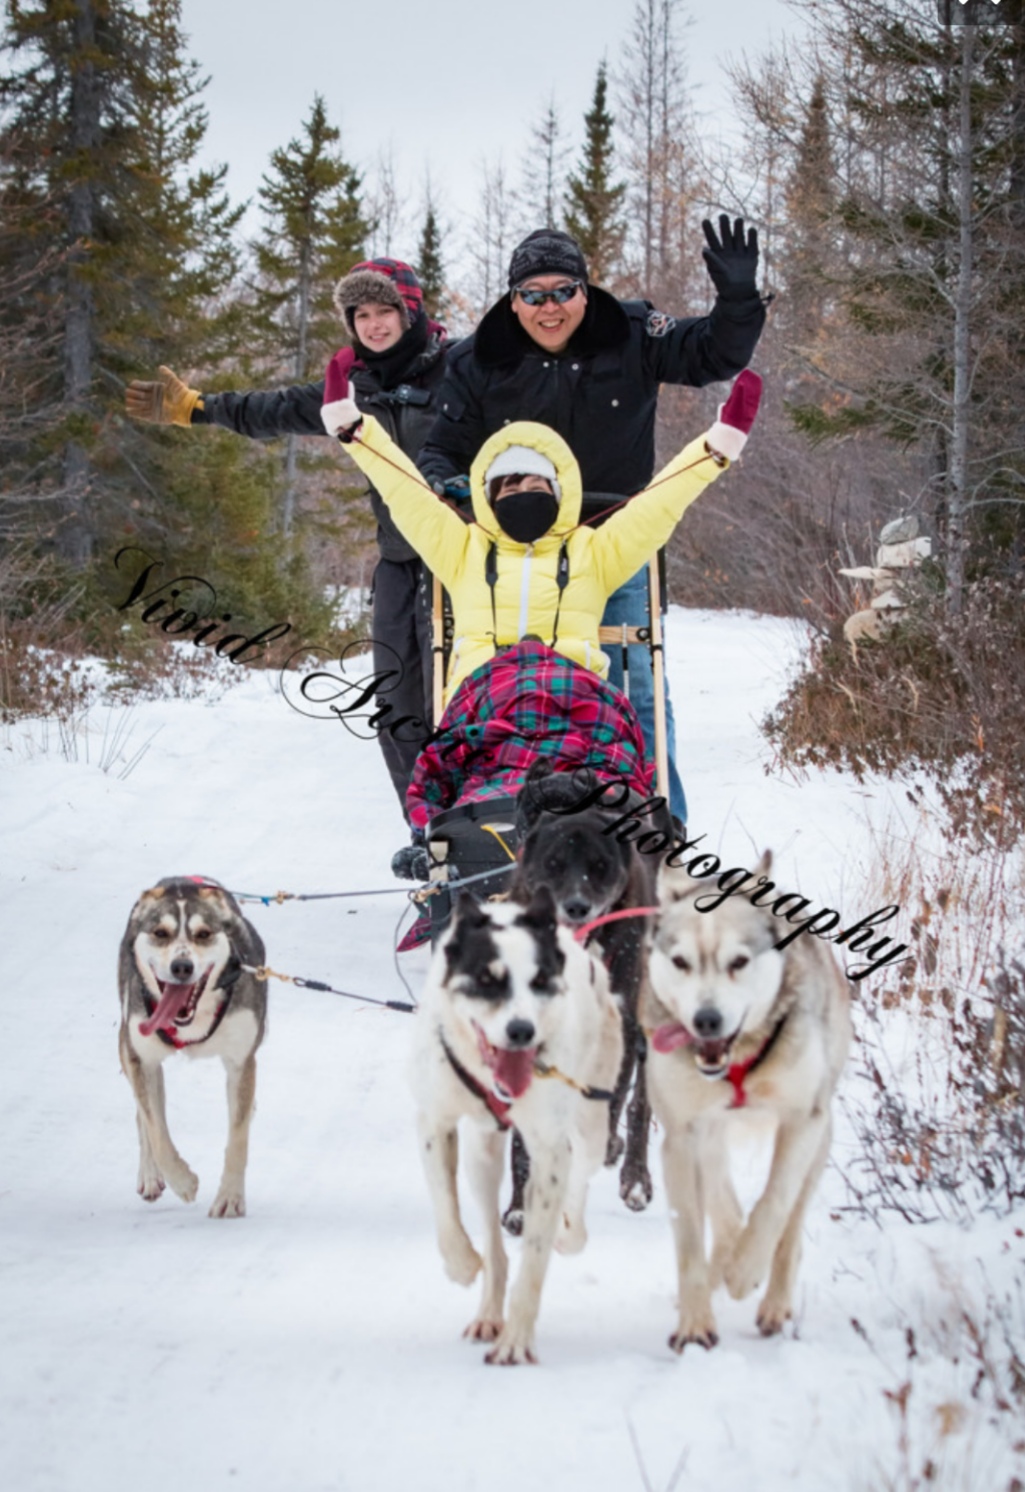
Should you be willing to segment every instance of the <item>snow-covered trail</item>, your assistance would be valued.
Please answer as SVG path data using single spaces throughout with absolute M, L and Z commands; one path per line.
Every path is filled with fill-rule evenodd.
M 220 1064 L 179 1060 L 167 1064 L 171 1133 L 202 1181 L 197 1204 L 139 1201 L 133 1100 L 117 1061 L 116 953 L 130 906 L 143 888 L 167 873 L 206 873 L 243 892 L 384 888 L 403 829 L 376 746 L 290 711 L 268 677 L 254 675 L 217 702 L 165 700 L 136 706 L 134 747 L 164 727 L 128 780 L 30 750 L 23 725 L 6 731 L 0 769 L 0 917 L 0 1264 L 0 1481 L 18 1492 L 181 1492 L 370 1492 L 508 1492 L 535 1484 L 589 1492 L 666 1487 L 684 1455 L 680 1488 L 727 1492 L 877 1488 L 897 1457 L 894 1415 L 883 1395 L 906 1378 L 905 1326 L 957 1315 L 934 1261 L 972 1292 L 981 1259 L 991 1283 L 1008 1285 L 1023 1253 L 1010 1222 L 972 1230 L 880 1228 L 841 1212 L 843 1181 L 831 1169 L 809 1216 L 796 1329 L 769 1342 L 754 1331 L 754 1303 L 717 1298 L 721 1346 L 672 1356 L 674 1264 L 662 1191 L 644 1215 L 627 1214 L 606 1171 L 592 1188 L 587 1251 L 552 1263 L 538 1327 L 540 1367 L 505 1373 L 482 1366 L 482 1349 L 459 1339 L 476 1297 L 447 1282 L 437 1255 L 404 1074 L 408 1017 L 272 983 L 270 1030 L 261 1055 L 244 1221 L 208 1220 L 227 1126 Z M 674 610 L 668 643 L 692 828 L 739 865 L 772 845 L 782 881 L 851 915 L 868 844 L 864 795 L 838 776 L 799 786 L 765 777 L 755 720 L 776 697 L 796 634 L 779 621 Z M 404 996 L 391 953 L 402 897 L 250 908 L 274 967 L 379 996 Z M 922 1338 L 915 1386 L 923 1405 L 968 1392 L 973 1369 Z M 989 1487 L 1001 1453 L 978 1426 L 947 1444 L 966 1486 Z M 415 990 L 428 963 L 423 951 L 402 958 Z

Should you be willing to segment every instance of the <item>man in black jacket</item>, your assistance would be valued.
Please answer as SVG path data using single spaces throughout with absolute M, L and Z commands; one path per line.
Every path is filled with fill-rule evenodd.
M 377 259 L 356 265 L 337 285 L 334 297 L 352 341 L 339 355 L 360 407 L 375 416 L 408 456 L 416 458 L 436 414 L 436 395 L 445 371 L 446 330 L 425 315 L 421 288 L 412 269 L 399 260 Z M 372 487 L 368 491 L 377 523 L 378 560 L 373 585 L 374 674 L 392 674 L 387 691 L 378 696 L 378 705 L 391 705 L 393 720 L 406 716 L 423 719 L 425 736 L 430 731 L 432 714 L 430 613 L 423 591 L 421 561 L 393 524 L 387 506 Z M 277 390 L 204 394 L 190 388 L 164 367 L 158 381 L 131 382 L 126 393 L 126 410 L 133 417 L 165 424 L 215 424 L 251 438 L 268 439 L 291 433 L 326 436 L 320 410 L 324 400 L 324 380 Z M 377 737 L 404 814 L 405 795 L 419 747 L 384 730 Z M 392 865 L 399 874 L 412 872 L 409 846 L 399 851 Z
M 454 347 L 437 400 L 439 412 L 417 463 L 427 478 L 438 487 L 465 473 L 486 438 L 512 419 L 531 419 L 551 426 L 567 440 L 579 462 L 584 490 L 627 499 L 648 485 L 655 467 L 655 416 L 660 383 L 700 386 L 733 377 L 749 363 L 766 317 L 756 286 L 757 234 L 723 215 L 718 236 L 706 221 L 704 258 L 718 295 L 709 316 L 676 319 L 643 300 L 623 302 L 587 281 L 587 266 L 578 244 L 565 233 L 546 228 L 530 234 L 512 253 L 507 294 L 487 312 L 473 336 Z M 647 650 L 635 647 L 630 654 L 631 694 L 653 753 L 653 683 Z M 641 624 L 645 619 L 645 578 L 642 573 L 611 598 L 603 621 Z M 687 805 L 673 759 L 670 711 L 670 808 L 683 823 Z M 622 686 L 618 649 L 611 657 L 610 680 Z

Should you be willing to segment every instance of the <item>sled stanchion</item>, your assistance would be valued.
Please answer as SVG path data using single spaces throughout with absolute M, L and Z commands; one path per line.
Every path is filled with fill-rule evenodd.
M 663 637 L 658 556 L 649 561 L 649 601 L 652 663 L 653 667 L 655 750 L 658 794 L 668 803 L 669 797 L 668 756 L 665 691 Z
M 445 629 L 443 595 L 443 588 L 440 580 L 435 574 L 432 578 L 432 652 L 433 666 L 432 689 L 434 720 L 435 727 L 441 721 L 443 709 L 445 663 Z

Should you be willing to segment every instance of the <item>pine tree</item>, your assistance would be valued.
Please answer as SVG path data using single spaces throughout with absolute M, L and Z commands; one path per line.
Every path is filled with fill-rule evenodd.
M 134 365 L 145 347 L 153 366 L 172 355 L 184 364 L 209 363 L 231 349 L 240 329 L 241 309 L 231 302 L 215 307 L 216 298 L 237 280 L 241 256 L 234 232 L 245 208 L 231 206 L 225 188 L 227 165 L 189 172 L 206 134 L 208 119 L 200 99 L 206 83 L 198 63 L 188 58 L 181 23 L 181 0 L 149 0 L 142 16 L 138 66 L 147 86 L 133 94 L 130 118 L 136 134 L 134 212 L 145 224 L 145 233 L 127 241 L 122 273 L 131 302 L 123 306 L 113 335 L 129 352 Z
M 238 262 L 232 232 L 239 215 L 223 193 L 223 170 L 188 174 L 206 129 L 197 66 L 186 59 L 178 0 L 150 0 L 137 10 L 118 0 L 37 0 L 33 6 L 8 2 L 4 44 L 13 63 L 2 83 L 3 125 L 0 131 L 0 325 L 9 329 L 24 315 L 46 330 L 16 365 L 15 398 L 23 412 L 4 451 L 10 519 L 50 537 L 58 557 L 81 569 L 127 522 L 153 536 L 174 534 L 173 504 L 168 497 L 176 463 L 188 464 L 184 447 L 153 428 L 126 425 L 120 417 L 123 379 L 148 373 L 161 361 L 180 365 L 210 351 L 211 336 L 225 318 L 209 318 L 208 305 L 233 280 Z M 25 295 L 25 270 L 36 261 L 33 294 Z
M 588 263 L 590 279 L 600 284 L 608 281 L 618 268 L 625 231 L 622 213 L 627 184 L 613 181 L 613 155 L 612 131 L 614 119 L 607 110 L 607 72 L 604 60 L 598 68 L 591 109 L 584 117 L 585 141 L 578 170 L 569 176 L 565 201 L 565 228 L 579 243 Z
M 239 310 L 226 293 L 238 269 L 233 231 L 238 215 L 224 192 L 224 170 L 192 170 L 206 127 L 198 69 L 187 57 L 177 0 L 7 0 L 3 42 L 5 73 L 0 83 L 0 447 L 0 531 L 5 539 L 21 536 L 57 556 L 59 573 L 44 569 L 39 585 L 53 584 L 65 616 L 69 591 L 64 565 L 91 572 L 72 591 L 87 636 L 110 638 L 101 599 L 116 583 L 109 556 L 126 544 L 142 543 L 171 567 L 187 553 L 193 568 L 226 576 L 236 618 L 263 619 L 266 592 L 288 586 L 297 620 L 313 611 L 301 570 L 279 558 L 266 516 L 275 481 L 266 457 L 236 440 L 128 422 L 121 411 L 125 377 L 152 377 L 160 361 L 184 371 L 195 362 L 209 369 L 237 334 Z
M 316 94 L 309 116 L 303 123 L 303 137 L 274 152 L 258 196 L 267 222 L 255 248 L 260 278 L 256 299 L 257 329 L 270 376 L 302 382 L 318 376 L 342 338 L 332 296 L 335 283 L 361 258 L 368 225 L 362 214 L 359 175 L 336 150 L 341 132 L 329 123 L 323 98 Z M 291 435 L 286 442 L 285 484 L 279 525 L 285 534 L 292 532 L 297 494 L 298 439 Z
M 435 207 L 428 184 L 424 223 L 417 252 L 417 272 L 423 293 L 426 312 L 431 317 L 438 319 L 445 316 L 445 278 L 441 250 L 441 235 Z
M 9 273 L 28 259 L 40 243 L 33 208 L 52 226 L 59 222 L 59 261 L 40 294 L 48 301 L 56 335 L 39 356 L 24 392 L 43 417 L 18 451 L 12 477 L 17 499 L 44 503 L 55 519 L 51 528 L 57 553 L 78 569 L 89 563 L 96 542 L 95 459 L 104 402 L 98 377 L 102 329 L 113 322 L 119 241 L 125 229 L 125 200 L 131 191 L 132 131 L 127 107 L 135 79 L 138 20 L 121 0 L 39 0 L 27 5 L 8 0 L 4 44 L 12 66 L 0 82 L 3 128 L 0 151 L 8 167 L 0 186 L 0 216 L 20 214 L 21 230 L 3 244 Z
M 833 223 L 836 206 L 836 181 L 824 80 L 820 73 L 814 81 L 785 190 L 786 233 L 779 264 L 786 288 L 781 309 L 785 340 L 805 357 L 812 356 L 816 344 L 825 336 L 830 274 L 835 269 L 834 254 L 835 237 Z M 807 394 L 808 372 L 798 378 Z M 787 394 L 792 398 L 796 388 L 792 380 L 788 385 Z

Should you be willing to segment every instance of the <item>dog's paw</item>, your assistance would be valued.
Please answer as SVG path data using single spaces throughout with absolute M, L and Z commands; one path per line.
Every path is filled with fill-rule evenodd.
M 168 1168 L 166 1176 L 167 1183 L 181 1200 L 187 1203 L 193 1202 L 197 1194 L 199 1183 L 199 1178 L 184 1161 L 178 1158 L 174 1166 Z
M 463 1335 L 466 1339 L 479 1342 L 494 1342 L 499 1338 L 503 1329 L 503 1321 L 501 1317 L 495 1319 L 481 1314 L 473 1320 L 464 1331 Z
M 581 1252 L 586 1245 L 588 1236 L 583 1216 L 571 1217 L 569 1213 L 564 1212 L 553 1245 L 556 1252 L 562 1255 L 571 1255 Z
M 763 1336 L 772 1336 L 780 1333 L 792 1314 L 789 1301 L 775 1295 L 770 1288 L 760 1304 L 755 1321 L 759 1331 Z
M 218 1194 L 210 1208 L 208 1215 L 212 1218 L 236 1218 L 245 1216 L 246 1210 L 244 1192 L 238 1188 L 223 1188 Z
M 483 1267 L 483 1260 L 466 1235 L 462 1234 L 442 1241 L 440 1245 L 442 1257 L 446 1273 L 454 1282 L 464 1286 L 470 1285 Z
M 748 1226 L 741 1234 L 723 1268 L 723 1280 L 731 1296 L 738 1300 L 743 1299 L 755 1289 L 767 1273 L 771 1260 L 771 1248 L 766 1245 L 760 1233 Z
M 625 1147 L 624 1139 L 617 1133 L 611 1133 L 608 1138 L 604 1163 L 605 1167 L 611 1167 L 617 1164 L 623 1154 Z
M 507 1324 L 503 1329 L 494 1348 L 485 1355 L 485 1362 L 490 1365 L 509 1365 L 536 1364 L 538 1360 L 534 1348 L 532 1332 L 516 1330 Z
M 144 1201 L 152 1202 L 158 1199 L 166 1189 L 165 1183 L 161 1175 L 157 1172 L 145 1175 L 140 1172 L 137 1188 L 138 1193 Z
M 629 1209 L 636 1212 L 643 1211 L 652 1200 L 653 1190 L 651 1178 L 646 1168 L 624 1167 L 620 1180 L 620 1197 Z
M 518 1237 L 522 1235 L 524 1220 L 523 1209 L 510 1206 L 502 1217 L 502 1225 L 505 1231 L 511 1236 Z
M 708 1350 L 717 1345 L 718 1337 L 716 1323 L 711 1304 L 709 1291 L 695 1286 L 688 1296 L 681 1292 L 678 1327 L 669 1339 L 669 1346 L 675 1353 L 681 1353 L 688 1344 L 698 1345 Z
M 668 1344 L 671 1350 L 678 1354 L 682 1354 L 686 1345 L 697 1345 L 707 1350 L 711 1349 L 717 1345 L 719 1338 L 713 1325 L 686 1331 L 678 1330 L 669 1337 Z

